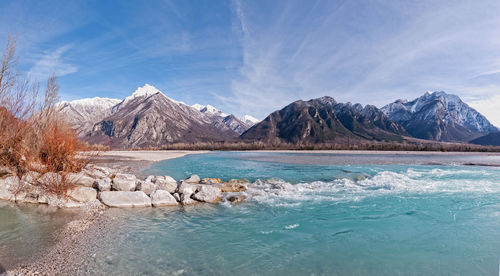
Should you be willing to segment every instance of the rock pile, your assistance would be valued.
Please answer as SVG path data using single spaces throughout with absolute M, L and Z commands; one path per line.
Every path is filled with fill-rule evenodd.
M 144 180 L 138 179 L 135 175 L 120 173 L 109 168 L 90 165 L 78 173 L 71 173 L 64 175 L 51 172 L 40 174 L 36 172 L 28 172 L 20 178 L 7 168 L 0 166 L 0 200 L 7 200 L 19 203 L 32 203 L 53 205 L 62 208 L 81 207 L 91 204 L 101 203 L 109 207 L 154 207 L 187 205 L 199 203 L 217 203 L 222 200 L 234 203 L 244 201 L 247 197 L 241 193 L 247 190 L 244 181 L 233 180 L 226 182 L 216 178 L 206 178 L 201 181 L 199 176 L 194 175 L 185 180 L 177 181 L 169 176 L 149 176 Z M 47 192 L 43 187 L 64 183 L 68 183 L 70 187 L 65 195 L 59 196 Z

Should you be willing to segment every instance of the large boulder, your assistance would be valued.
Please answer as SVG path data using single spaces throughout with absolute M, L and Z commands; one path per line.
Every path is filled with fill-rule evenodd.
M 220 189 L 216 187 L 209 185 L 199 185 L 197 191 L 197 192 L 192 195 L 192 198 L 199 201 L 210 203 L 215 203 L 220 201 L 222 194 Z
M 15 195 L 15 201 L 18 203 L 38 203 L 38 199 L 41 193 L 42 193 L 42 189 L 38 186 L 35 186 L 28 183 L 24 182 L 21 181 L 21 184 Z
M 197 175 L 193 175 L 187 179 L 183 180 L 184 182 L 192 184 L 199 184 L 200 182 L 200 177 Z
M 190 184 L 186 182 L 181 182 L 177 189 L 176 190 L 177 193 L 185 195 L 188 197 L 192 197 L 190 196 L 195 193 L 197 189 L 197 185 Z
M 28 172 L 24 174 L 21 178 L 21 181 L 26 184 L 36 185 L 37 183 L 38 178 L 40 177 L 40 173 L 33 171 L 28 171 Z
M 223 192 L 226 193 L 243 192 L 247 190 L 247 187 L 240 183 L 229 181 L 231 182 L 226 182 L 213 185 L 217 187 Z
M 58 186 L 62 184 L 62 176 L 56 173 L 52 172 L 48 172 L 39 177 L 38 179 L 38 183 L 42 186 Z
M 0 199 L 3 200 L 15 200 L 15 194 L 13 193 L 18 186 L 19 184 L 19 178 L 16 176 L 10 176 L 3 179 L 0 179 Z
M 96 184 L 96 179 L 85 174 L 86 173 L 81 172 L 79 173 L 73 173 L 67 174 L 65 180 L 69 183 L 75 185 L 88 187 L 92 187 Z
M 100 179 L 96 179 L 96 182 L 95 182 L 93 187 L 99 191 L 101 192 L 104 191 L 110 191 L 111 189 L 111 179 L 107 178 Z
M 200 183 L 203 184 L 215 184 L 222 183 L 222 180 L 219 178 L 206 178 L 202 179 Z
M 0 166 L 0 177 L 3 177 L 7 175 L 12 175 L 15 173 L 9 168 L 4 166 Z
M 176 191 L 178 184 L 176 180 L 169 176 L 156 176 L 154 182 L 159 190 L 165 190 L 169 192 L 169 193 L 173 193 Z
M 87 166 L 82 172 L 88 176 L 94 179 L 103 179 L 109 177 L 110 177 L 111 173 L 110 173 L 109 169 L 103 167 L 91 166 Z
M 180 201 L 182 205 L 189 205 L 194 204 L 199 202 L 195 200 L 194 200 L 189 196 L 184 194 L 181 194 L 180 197 Z
M 135 175 L 118 173 L 113 179 L 112 187 L 114 190 L 121 191 L 135 191 L 137 183 L 137 179 Z
M 73 188 L 69 190 L 68 189 L 67 195 L 68 197 L 77 202 L 79 202 L 83 203 L 92 201 L 96 199 L 97 197 L 97 191 L 93 188 L 81 186 L 77 186 Z
M 52 194 L 47 194 L 39 198 L 39 203 L 47 203 L 48 205 L 60 208 L 77 208 L 82 207 L 86 204 L 84 203 L 75 201 L 69 198 L 63 196 L 59 196 Z
M 110 207 L 151 207 L 151 200 L 144 192 L 140 191 L 136 191 L 132 192 L 128 191 L 107 191 L 99 193 L 99 198 L 102 203 Z
M 146 195 L 150 196 L 157 188 L 156 184 L 153 183 L 149 181 L 140 181 L 139 179 L 136 189 L 138 191 L 143 191 Z
M 176 199 L 167 191 L 163 190 L 155 190 L 151 195 L 151 201 L 153 206 L 155 207 L 170 206 L 174 206 L 178 205 L 178 203 Z

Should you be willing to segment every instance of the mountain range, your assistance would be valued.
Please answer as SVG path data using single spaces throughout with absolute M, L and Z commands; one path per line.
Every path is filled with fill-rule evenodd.
M 267 117 L 262 121 L 242 134 L 241 138 L 247 140 L 261 140 L 269 142 L 276 142 L 280 141 L 294 143 L 304 142 L 309 143 L 314 143 L 333 142 L 348 139 L 387 141 L 402 141 L 401 136 L 407 134 L 404 128 L 390 120 L 381 110 L 371 105 L 363 106 L 359 104 L 343 103 L 336 102 L 333 98 L 327 96 L 307 101 L 298 100 L 292 103 L 280 110 L 274 112 Z
M 379 109 L 376 106 L 337 102 L 334 98 L 327 96 L 307 101 L 298 100 L 272 113 L 260 122 L 249 115 L 239 118 L 234 115 L 225 113 L 210 105 L 195 104 L 191 106 L 170 98 L 154 87 L 148 84 L 138 88 L 128 97 L 122 100 L 103 98 L 84 99 L 67 102 L 61 102 L 57 105 L 60 111 L 77 132 L 80 138 L 88 142 L 108 145 L 114 148 L 157 147 L 170 143 L 187 142 L 259 141 L 269 143 L 281 142 L 305 144 L 358 141 L 394 141 L 399 142 L 413 138 L 444 142 L 468 142 L 481 144 L 496 139 L 498 130 L 485 117 L 465 103 L 457 96 L 441 92 L 428 92 L 412 101 L 398 100 Z
M 68 102 L 61 102 L 57 106 L 62 114 L 77 132 L 79 137 L 87 142 L 103 144 L 116 148 L 149 147 L 158 147 L 167 143 L 187 142 L 222 141 L 235 139 L 244 131 L 253 125 L 256 119 L 248 115 L 240 119 L 232 114 L 228 115 L 210 106 L 204 106 L 198 105 L 190 106 L 170 98 L 154 87 L 148 84 L 138 88 L 131 95 L 122 100 L 101 98 L 85 99 Z

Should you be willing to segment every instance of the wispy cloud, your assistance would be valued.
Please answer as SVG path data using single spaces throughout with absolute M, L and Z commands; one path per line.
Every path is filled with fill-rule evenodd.
M 414 98 L 428 90 L 443 90 L 463 96 L 478 94 L 487 97 L 494 93 L 490 88 L 477 90 L 479 81 L 471 79 L 485 72 L 497 72 L 500 68 L 500 20 L 496 15 L 500 10 L 500 3 L 493 1 L 478 3 L 458 1 L 451 5 L 434 1 L 410 2 L 397 2 L 377 1 L 360 3 L 353 1 L 317 1 L 313 3 L 295 2 L 279 2 L 265 7 L 273 12 L 267 14 L 251 2 L 242 2 L 235 0 L 233 4 L 234 26 L 240 26 L 234 30 L 241 34 L 243 59 L 239 74 L 232 82 L 232 98 L 223 100 L 240 108 L 249 108 L 261 117 L 297 98 L 307 99 L 325 95 L 330 95 L 340 100 L 382 105 L 399 98 Z M 494 77 L 489 76 L 490 85 Z
M 28 75 L 32 78 L 39 80 L 43 80 L 54 74 L 59 77 L 61 77 L 78 71 L 78 67 L 68 62 L 64 59 L 64 54 L 68 52 L 72 47 L 72 45 L 65 45 L 43 55 L 33 66 L 29 71 Z

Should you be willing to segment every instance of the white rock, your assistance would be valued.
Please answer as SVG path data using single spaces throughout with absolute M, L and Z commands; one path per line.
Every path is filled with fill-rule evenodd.
M 176 191 L 177 192 L 181 194 L 183 194 L 189 197 L 194 193 L 195 193 L 197 189 L 197 185 L 190 184 L 185 182 L 181 182 Z
M 176 200 L 176 201 L 181 202 L 180 194 L 178 193 L 174 193 L 173 196 Z
M 200 181 L 200 177 L 197 175 L 192 175 L 192 176 L 185 180 L 184 181 L 184 182 L 192 184 L 198 184 Z
M 188 205 L 198 203 L 197 201 L 192 199 L 188 196 L 184 194 L 181 194 L 180 197 L 181 203 L 184 205 Z
M 109 177 L 110 173 L 106 171 L 97 167 L 93 167 L 89 168 L 85 168 L 82 172 L 88 176 L 94 179 L 101 179 Z
M 94 184 L 94 188 L 95 188 L 99 191 L 110 191 L 111 189 L 111 181 L 108 177 L 101 179 L 97 179 L 95 183 Z
M 169 176 L 157 176 L 154 183 L 157 185 L 157 189 L 165 190 L 169 192 L 170 193 L 174 193 L 176 190 L 178 185 L 176 180 Z
M 72 200 L 83 203 L 92 201 L 96 199 L 97 197 L 97 191 L 93 188 L 81 186 L 76 186 L 68 191 L 67 194 Z
M 199 185 L 197 191 L 192 197 L 196 200 L 209 203 L 215 203 L 220 201 L 222 194 L 220 189 L 216 187 L 209 185 Z
M 102 203 L 110 207 L 151 207 L 151 200 L 144 192 L 140 191 L 128 192 L 130 191 L 106 191 L 99 193 L 99 197 Z
M 89 187 L 93 187 L 96 181 L 96 179 L 89 176 L 82 172 L 78 173 L 73 173 L 67 174 L 65 180 L 69 183 L 75 185 Z
M 137 179 L 135 175 L 118 173 L 119 174 L 116 174 L 113 180 L 112 187 L 114 189 L 118 191 L 135 191 L 137 183 Z
M 43 201 L 46 201 L 50 206 L 54 206 L 60 208 L 78 208 L 84 206 L 84 203 L 76 202 L 70 199 L 65 197 L 60 197 L 52 194 L 48 194 L 44 196 Z
M 4 166 L 0 166 L 0 177 L 2 177 L 6 175 L 10 175 L 14 173 L 13 172 L 10 168 Z
M 62 176 L 56 173 L 50 172 L 43 174 L 39 179 L 38 177 L 38 182 L 41 186 L 45 186 L 60 185 L 62 182 Z
M 150 196 L 157 188 L 156 184 L 153 183 L 149 181 L 141 181 L 139 180 L 137 185 L 136 190 L 141 191 L 143 191 L 146 195 Z
M 40 176 L 40 173 L 33 171 L 28 171 L 28 172 L 24 174 L 21 178 L 21 181 L 25 183 L 34 185 L 37 184 L 37 180 Z
M 176 199 L 167 191 L 163 190 L 155 190 L 151 195 L 151 199 L 152 205 L 155 207 L 168 206 L 174 206 L 178 205 L 178 203 Z
M 5 200 L 15 200 L 15 196 L 13 192 L 18 186 L 19 184 L 19 178 L 16 176 L 10 176 L 3 179 L 0 179 L 0 199 Z

